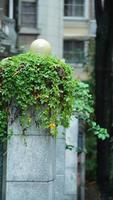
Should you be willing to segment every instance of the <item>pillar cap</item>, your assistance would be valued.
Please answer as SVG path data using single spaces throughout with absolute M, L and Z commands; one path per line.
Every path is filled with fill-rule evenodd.
M 51 45 L 47 40 L 43 39 L 37 39 L 35 40 L 31 43 L 30 50 L 32 53 L 43 55 L 50 55 L 52 51 L 52 49 Z

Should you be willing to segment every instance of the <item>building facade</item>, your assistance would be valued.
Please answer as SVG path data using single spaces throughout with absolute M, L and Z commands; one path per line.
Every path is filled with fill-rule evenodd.
M 92 0 L 64 0 L 64 8 L 63 23 L 64 27 L 63 42 L 63 56 L 65 59 L 65 61 L 69 63 L 74 67 L 75 71 L 75 76 L 85 81 L 88 77 L 88 75 L 84 68 L 86 61 L 88 50 L 88 43 L 90 39 L 95 37 L 96 23 L 95 24 L 94 13 L 94 1 Z
M 52 51 L 53 55 L 57 56 L 57 57 L 65 59 L 65 61 L 72 65 L 75 70 L 75 76 L 83 80 L 87 80 L 88 74 L 84 68 L 86 60 L 88 48 L 88 42 L 90 38 L 95 37 L 95 33 L 96 25 L 94 18 L 94 1 L 92 0 L 45 0 L 47 1 L 41 0 L 5 0 L 3 2 L 4 10 L 4 14 L 8 16 L 11 19 L 15 19 L 15 26 L 17 34 L 17 45 L 20 51 L 28 50 L 31 42 L 37 38 L 43 38 L 47 40 L 51 43 L 52 47 Z
M 10 19 L 7 15 L 6 9 L 7 11 L 5 4 L 5 2 L 4 1 L 0 1 L 0 59 L 2 59 L 2 58 L 10 56 L 16 53 L 17 53 L 16 46 L 16 42 L 17 36 L 15 30 L 15 20 L 11 18 Z
M 53 50 L 53 54 L 61 58 L 64 58 L 67 62 L 71 63 L 74 67 L 81 67 L 81 63 L 83 63 L 84 57 L 87 52 L 87 42 L 90 38 L 95 36 L 95 31 L 94 8 L 94 1 L 92 0 L 48 0 L 44 1 L 40 0 L 11 0 L 7 1 L 4 1 L 4 7 L 5 15 L 9 16 L 12 20 L 14 18 L 16 22 L 16 30 L 18 33 L 18 47 L 24 47 L 28 49 L 32 41 L 37 38 L 44 38 L 48 40 L 52 44 Z
M 6 36 L 8 35 L 10 39 L 10 44 L 12 44 L 12 37 L 15 45 L 15 41 L 20 50 L 28 50 L 30 45 L 32 41 L 38 38 L 43 38 L 47 40 L 51 43 L 52 47 L 52 51 L 53 55 L 65 60 L 67 62 L 72 65 L 76 72 L 76 76 L 84 80 L 87 79 L 87 73 L 84 72 L 84 63 L 87 56 L 88 44 L 89 39 L 95 37 L 95 29 L 96 27 L 94 17 L 94 0 L 45 0 L 47 1 L 41 0 L 2 0 L 0 3 L 0 19 L 3 18 L 3 15 L 8 17 L 9 21 L 12 21 L 14 27 L 14 23 L 13 18 L 15 21 L 15 29 L 17 34 L 17 38 L 14 34 L 14 32 L 11 33 L 6 25 L 3 29 L 3 22 L 0 26 L 3 33 L 4 32 Z M 2 171 L 0 171 L 0 190 L 2 187 Z M 14 52 L 14 45 L 11 47 Z M 84 191 L 84 187 L 79 189 Z M 1 158 L 1 164 L 2 162 L 2 156 Z M 2 145 L 0 148 L 2 149 Z M 84 200 L 82 196 L 82 200 Z M 84 180 L 84 173 L 83 178 Z

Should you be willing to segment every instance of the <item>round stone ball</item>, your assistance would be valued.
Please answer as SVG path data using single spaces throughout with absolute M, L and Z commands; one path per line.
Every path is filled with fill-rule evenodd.
M 43 55 L 50 55 L 52 51 L 52 49 L 51 45 L 47 40 L 43 39 L 37 39 L 33 41 L 30 47 L 30 51 L 33 53 Z

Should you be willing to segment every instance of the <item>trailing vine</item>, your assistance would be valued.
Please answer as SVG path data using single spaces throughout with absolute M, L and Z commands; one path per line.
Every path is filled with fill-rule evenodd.
M 92 133 L 100 139 L 104 140 L 109 137 L 109 135 L 106 128 L 99 127 L 101 126 L 96 123 L 94 112 L 94 100 L 92 95 L 90 91 L 90 87 L 89 84 L 81 82 L 82 81 L 78 81 L 76 82 L 75 95 L 75 101 L 74 108 L 75 112 L 79 118 L 79 119 L 84 120 L 88 128 L 87 129 L 89 133 Z
M 12 117 L 10 118 L 11 124 L 17 118 L 19 118 L 21 126 L 23 127 L 23 134 L 25 134 L 27 127 L 31 126 L 33 115 L 35 120 L 36 125 L 42 128 L 47 128 L 53 136 L 57 136 L 57 127 L 60 125 L 64 126 L 66 129 L 69 125 L 70 118 L 73 113 L 78 113 L 85 121 L 90 122 L 93 129 L 96 129 L 100 138 L 104 139 L 109 136 L 105 129 L 97 128 L 99 127 L 95 125 L 96 124 L 89 119 L 93 112 L 92 103 L 92 99 L 87 85 L 77 80 L 73 80 L 73 72 L 70 66 L 59 60 L 54 57 L 48 56 L 48 57 L 32 54 L 30 53 L 20 54 L 20 55 L 8 58 L 0 62 L 0 100 L 1 98 L 0 107 L 0 139 L 4 140 L 3 139 L 7 137 L 7 131 L 6 129 L 8 121 L 8 117 L 13 113 Z M 10 109 L 14 108 L 13 111 Z M 99 133 L 102 132 L 102 134 Z

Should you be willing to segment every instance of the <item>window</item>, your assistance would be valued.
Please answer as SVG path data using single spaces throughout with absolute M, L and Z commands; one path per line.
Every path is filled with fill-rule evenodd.
M 85 57 L 84 53 L 85 55 L 84 48 L 84 41 L 70 40 L 64 40 L 64 58 L 67 63 L 74 64 L 82 64 L 84 61 L 84 55 Z
M 64 0 L 64 16 L 69 17 L 84 17 L 85 13 L 85 0 Z
M 22 1 L 21 4 L 21 27 L 23 27 L 36 28 L 36 19 L 37 21 L 36 16 L 37 14 L 36 3 L 35 1 L 33 2 Z

